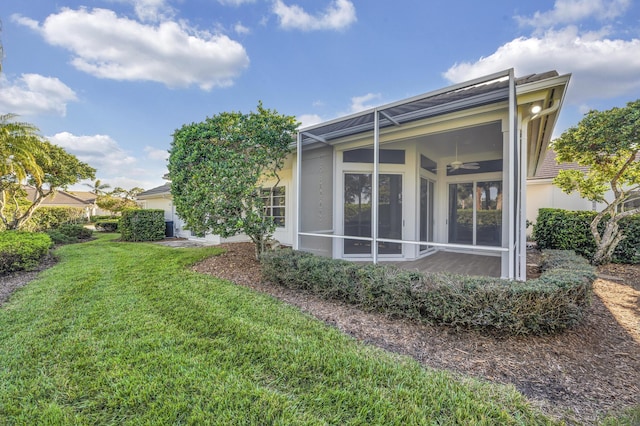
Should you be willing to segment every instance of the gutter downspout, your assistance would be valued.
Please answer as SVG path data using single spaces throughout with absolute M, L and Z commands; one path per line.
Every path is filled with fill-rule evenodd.
M 528 125 L 531 121 L 550 114 L 558 110 L 560 106 L 560 100 L 554 99 L 550 107 L 539 112 L 528 116 L 523 119 L 520 134 L 520 143 L 521 147 L 520 166 L 521 170 L 519 186 L 519 193 L 517 210 L 519 226 L 518 240 L 519 252 L 518 266 L 516 270 L 516 279 L 520 281 L 526 281 L 526 192 L 528 152 Z

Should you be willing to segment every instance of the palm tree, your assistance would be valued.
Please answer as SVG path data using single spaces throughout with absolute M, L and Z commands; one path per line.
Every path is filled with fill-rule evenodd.
M 124 193 L 124 198 L 129 200 L 133 200 L 139 193 L 144 192 L 144 189 L 139 187 L 134 187 Z
M 103 184 L 99 178 L 92 183 L 91 184 L 87 183 L 83 184 L 91 189 L 91 193 L 97 196 L 106 194 L 105 190 L 110 188 L 112 187 L 108 184 Z
M 16 183 L 20 183 L 29 176 L 38 182 L 42 179 L 42 169 L 36 159 L 36 154 L 40 151 L 42 138 L 38 135 L 39 129 L 33 125 L 28 123 L 15 121 L 17 115 L 13 114 L 0 115 L 0 174 L 5 180 L 8 179 Z

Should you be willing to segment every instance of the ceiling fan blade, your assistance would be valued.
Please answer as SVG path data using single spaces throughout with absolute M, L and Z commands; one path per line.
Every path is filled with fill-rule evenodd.
M 460 168 L 472 170 L 476 170 L 480 168 L 481 167 L 477 164 L 474 164 L 470 163 L 468 164 L 464 164 L 460 166 Z

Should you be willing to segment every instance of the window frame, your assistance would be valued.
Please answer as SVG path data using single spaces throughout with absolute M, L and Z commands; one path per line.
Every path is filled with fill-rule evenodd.
M 263 202 L 263 211 L 265 211 L 265 216 L 273 219 L 277 229 L 283 229 L 287 227 L 286 200 L 287 196 L 286 191 L 286 185 L 280 185 L 273 187 L 262 187 L 261 189 L 260 196 Z M 282 213 L 280 215 L 274 216 L 274 210 L 277 209 Z M 274 204 L 274 200 L 282 200 L 282 204 Z

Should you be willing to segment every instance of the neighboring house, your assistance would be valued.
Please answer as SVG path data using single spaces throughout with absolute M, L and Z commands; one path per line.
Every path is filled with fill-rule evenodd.
M 97 198 L 95 194 L 91 192 L 87 191 L 69 191 L 70 194 L 90 204 L 91 205 L 90 210 L 90 216 L 103 215 L 111 215 L 111 212 L 102 209 L 97 206 L 96 202 Z
M 299 129 L 295 151 L 280 174 L 280 188 L 268 203 L 279 225 L 274 237 L 284 244 L 329 257 L 372 262 L 414 260 L 443 250 L 499 257 L 502 277 L 520 279 L 526 278 L 526 245 L 527 179 L 535 176 L 542 165 L 570 78 L 555 71 L 515 78 L 512 69 L 484 77 L 305 128 Z M 167 184 L 137 196 L 146 208 L 164 208 L 166 220 L 175 221 L 177 235 L 188 236 L 171 203 Z
M 165 221 L 167 225 L 167 236 L 173 237 L 186 238 L 212 244 L 219 244 L 225 242 L 229 242 L 250 241 L 247 237 L 241 236 L 225 239 L 219 236 L 208 234 L 202 237 L 192 234 L 189 230 L 184 228 L 184 223 L 180 217 L 176 213 L 170 191 L 170 181 L 160 186 L 140 193 L 136 197 L 136 201 L 141 208 L 148 209 L 159 209 L 164 210 Z
M 555 208 L 567 210 L 582 210 L 601 211 L 607 206 L 603 203 L 598 203 L 583 198 L 576 192 L 569 194 L 565 193 L 558 187 L 553 184 L 553 180 L 558 174 L 560 170 L 568 170 L 577 169 L 585 172 L 589 169 L 584 166 L 580 166 L 575 163 L 564 163 L 558 164 L 556 161 L 556 154 L 553 150 L 549 149 L 541 166 L 535 175 L 527 180 L 527 220 L 532 223 L 536 222 L 538 212 L 540 208 Z M 637 195 L 632 197 L 624 204 L 625 208 L 633 208 L 640 205 L 640 192 Z M 610 190 L 605 193 L 605 199 L 610 200 L 614 199 L 613 192 Z M 532 229 L 530 226 L 527 231 L 530 236 Z M 640 161 L 640 157 L 637 157 L 637 161 Z
M 568 170 L 575 169 L 586 171 L 587 167 L 579 166 L 575 163 L 566 163 L 558 164 L 556 161 L 556 153 L 549 149 L 542 164 L 535 175 L 527 180 L 527 220 L 532 223 L 536 222 L 538 212 L 540 208 L 556 208 L 568 210 L 600 210 L 604 206 L 581 197 L 577 192 L 569 194 L 566 193 L 552 183 L 553 179 L 557 176 L 560 170 Z M 531 234 L 532 229 L 530 226 L 526 233 Z
M 59 190 L 45 198 L 40 205 L 40 207 L 74 207 L 83 209 L 88 220 L 90 215 L 92 215 L 95 207 L 93 201 L 85 199 L 83 196 L 78 196 L 75 192 Z M 36 189 L 28 186 L 24 188 L 27 193 L 27 198 L 30 200 L 35 200 Z

